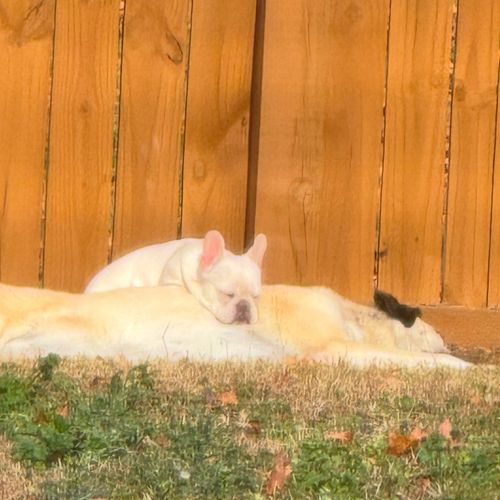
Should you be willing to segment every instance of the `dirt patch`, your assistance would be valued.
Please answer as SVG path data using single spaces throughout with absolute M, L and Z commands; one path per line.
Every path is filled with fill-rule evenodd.
M 434 327 L 443 337 L 448 345 L 454 345 L 463 348 L 475 348 L 482 347 L 494 352 L 500 348 L 500 311 L 495 310 L 479 309 L 476 310 L 459 307 L 449 307 L 441 306 L 437 307 L 422 307 L 423 319 Z
M 452 355 L 473 363 L 478 364 L 500 365 L 500 348 L 469 347 L 460 346 L 453 344 L 448 346 Z

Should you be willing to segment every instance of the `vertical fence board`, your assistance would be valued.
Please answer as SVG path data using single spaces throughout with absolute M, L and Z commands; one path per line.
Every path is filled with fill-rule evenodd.
M 381 0 L 357 2 L 342 0 L 333 1 L 292 0 L 285 9 L 277 2 L 268 2 L 266 16 L 258 181 L 256 216 L 256 230 L 265 232 L 271 237 L 269 254 L 266 258 L 266 278 L 272 281 L 289 281 L 308 284 L 317 283 L 330 285 L 352 298 L 366 301 L 371 297 L 375 246 L 375 224 L 378 207 L 377 187 L 382 150 L 381 142 L 386 64 L 386 45 L 389 1 Z
M 201 235 L 209 229 L 216 228 L 220 230 L 233 250 L 241 250 L 244 242 L 248 158 L 249 115 L 256 0 L 241 0 L 236 3 L 232 0 L 194 0 L 188 91 L 183 193 L 182 230 L 183 235 Z
M 450 177 L 446 247 L 446 263 L 444 287 L 444 300 L 448 303 L 470 306 L 485 306 L 487 299 L 488 265 L 493 159 L 495 140 L 498 64 L 500 29 L 500 3 L 496 0 L 460 0 L 459 8 L 451 138 Z
M 189 29 L 191 0 L 166 1 L 162 0 L 127 0 L 124 29 L 124 61 L 123 66 L 119 147 L 119 162 L 117 174 L 117 200 L 116 204 L 113 249 L 113 257 L 119 256 L 136 247 L 177 237 L 180 196 L 179 187 L 182 156 L 183 124 L 185 113 L 185 95 L 186 77 L 189 49 Z
M 494 177 L 491 230 L 490 251 L 489 257 L 490 261 L 488 289 L 488 307 L 500 308 L 500 111 L 500 91 L 499 80 L 497 83 L 497 96 L 496 139 L 495 152 Z M 499 69 L 499 78 L 500 76 L 500 67 Z
M 409 0 L 405 2 L 392 2 L 389 48 L 386 127 L 380 241 L 379 286 L 413 302 L 436 303 L 440 301 L 441 285 L 442 224 L 444 171 L 446 148 L 447 113 L 453 9 L 453 1 L 423 2 Z
M 441 0 L 437 2 L 374 0 L 276 0 L 266 2 L 261 95 L 258 137 L 253 146 L 258 161 L 254 228 L 270 237 L 265 280 L 331 285 L 351 298 L 368 302 L 372 288 L 374 250 L 378 250 L 378 285 L 412 302 L 430 303 L 445 302 L 470 306 L 500 307 L 500 117 L 498 111 L 500 4 L 497 0 Z M 247 189 L 250 100 L 257 0 L 171 0 L 126 0 L 119 123 L 116 114 L 120 0 L 0 0 L 0 281 L 35 286 L 39 279 L 41 244 L 45 244 L 44 281 L 45 286 L 80 291 L 91 275 L 107 262 L 111 235 L 113 257 L 141 245 L 182 235 L 200 235 L 214 226 L 226 235 L 230 249 L 240 250 L 244 243 Z M 453 7 L 458 3 L 457 42 L 449 146 L 447 139 Z M 49 123 L 50 127 L 45 220 L 43 212 L 45 160 Z M 450 153 L 449 186 L 445 208 L 444 175 L 448 145 Z M 378 189 L 381 160 L 384 164 L 380 207 Z M 380 212 L 379 248 L 375 248 L 377 216 Z M 119 140 L 118 157 L 113 164 L 113 140 Z M 249 234 L 253 231 L 253 209 L 247 219 Z M 390 4 L 389 52 L 386 47 Z M 387 102 L 385 120 L 383 114 L 384 94 Z M 113 211 L 113 186 L 117 196 Z M 117 167 L 115 187 L 113 165 Z
M 44 282 L 46 286 L 58 289 L 81 290 L 95 271 L 107 263 L 109 219 L 110 214 L 113 143 L 113 120 L 116 91 L 118 52 L 119 0 L 90 0 L 84 1 L 57 2 L 53 96 L 50 143 L 50 165 L 48 175 L 48 191 Z
M 50 88 L 50 76 L 54 22 L 54 0 L 48 0 L 41 4 L 34 0 L 12 0 L 0 4 L 0 202 L 0 281 L 20 285 L 37 285 L 39 276 L 43 187 L 44 177 L 44 150 L 46 143 L 48 123 L 48 107 Z

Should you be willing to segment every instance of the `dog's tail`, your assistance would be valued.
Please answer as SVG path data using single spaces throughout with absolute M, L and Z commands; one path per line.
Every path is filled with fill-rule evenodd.
M 390 317 L 399 321 L 406 327 L 409 328 L 414 324 L 417 317 L 421 317 L 421 308 L 409 306 L 404 304 L 400 304 L 396 298 L 390 294 L 379 290 L 375 290 L 374 295 L 374 301 L 376 308 L 385 313 Z

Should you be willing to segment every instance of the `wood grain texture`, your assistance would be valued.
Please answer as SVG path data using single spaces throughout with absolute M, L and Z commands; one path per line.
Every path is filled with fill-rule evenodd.
M 207 230 L 215 228 L 222 232 L 230 249 L 240 251 L 244 244 L 248 159 L 249 116 L 256 0 L 239 0 L 236 7 L 233 0 L 194 0 L 189 72 L 183 189 L 182 236 L 202 236 Z
M 180 178 L 184 119 L 185 115 L 185 93 L 189 47 L 190 0 L 169 1 L 157 0 L 127 0 L 125 14 L 124 45 L 119 146 L 119 160 L 117 176 L 117 197 L 114 228 L 113 257 L 119 256 L 136 247 L 177 237 L 180 196 Z
M 495 151 L 493 200 L 492 207 L 492 216 L 490 250 L 489 257 L 490 261 L 488 290 L 488 307 L 500 308 L 500 111 L 500 87 L 497 81 L 497 113 Z M 499 67 L 499 78 L 500 76 L 500 65 Z
M 446 265 L 444 287 L 444 302 L 469 306 L 486 306 L 487 298 L 488 266 L 491 207 L 491 196 L 493 177 L 493 162 L 495 139 L 500 28 L 500 3 L 496 0 L 461 0 L 459 6 L 452 124 L 446 248 Z
M 44 177 L 44 156 L 47 136 L 53 32 L 54 28 L 54 0 L 39 1 L 31 0 L 8 0 L 0 3 L 0 197 L 0 281 L 11 284 L 37 286 L 39 279 L 43 187 Z
M 267 2 L 265 37 L 256 222 L 256 232 L 266 232 L 270 238 L 270 249 L 265 261 L 265 278 L 272 282 L 287 282 L 330 285 L 353 299 L 367 301 L 371 299 L 374 262 L 376 215 L 378 210 L 378 181 L 382 150 L 381 142 L 386 64 L 387 27 L 389 2 L 384 0 L 356 1 L 339 0 L 334 1 L 292 0 L 285 10 L 279 2 Z
M 389 44 L 389 62 L 387 92 L 387 105 L 380 241 L 379 287 L 397 295 L 403 301 L 415 303 L 439 303 L 441 290 L 442 218 L 444 195 L 444 176 L 446 149 L 447 116 L 453 8 L 453 1 L 425 2 L 409 0 L 405 2 L 392 2 Z
M 44 282 L 47 287 L 74 291 L 81 290 L 95 271 L 107 263 L 111 198 L 112 159 L 113 151 L 113 118 L 117 79 L 119 14 L 119 0 L 92 0 L 82 1 L 57 2 L 53 96 L 50 138 L 50 165 L 48 175 L 48 191 Z

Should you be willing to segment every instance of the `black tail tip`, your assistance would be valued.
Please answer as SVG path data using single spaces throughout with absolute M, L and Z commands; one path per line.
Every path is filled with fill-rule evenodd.
M 392 295 L 377 289 L 374 292 L 374 301 L 376 308 L 385 313 L 391 318 L 395 319 L 401 322 L 405 327 L 410 328 L 416 321 L 417 317 L 421 317 L 421 311 L 419 307 L 414 307 L 399 303 L 399 301 Z

